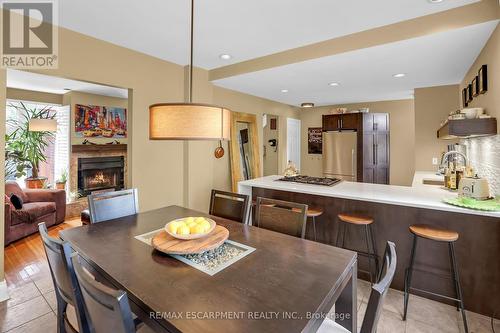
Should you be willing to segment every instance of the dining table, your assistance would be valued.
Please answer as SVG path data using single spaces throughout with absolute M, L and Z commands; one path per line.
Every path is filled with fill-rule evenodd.
M 60 231 L 61 239 L 70 243 L 71 247 L 79 254 L 83 265 L 98 281 L 111 287 L 125 291 L 134 314 L 155 332 L 250 332 L 271 333 L 315 332 L 327 316 L 352 332 L 357 329 L 357 256 L 355 252 L 206 214 L 202 212 L 174 205 L 98 223 L 73 228 Z M 214 274 L 210 275 L 172 256 L 156 250 L 149 244 L 138 240 L 137 236 L 164 228 L 167 221 L 190 216 L 208 217 L 229 230 L 229 241 L 255 249 L 251 253 L 236 261 Z

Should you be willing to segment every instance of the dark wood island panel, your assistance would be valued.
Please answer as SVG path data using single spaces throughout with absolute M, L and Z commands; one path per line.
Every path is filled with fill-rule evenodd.
M 404 290 L 404 272 L 409 263 L 412 241 L 412 236 L 408 229 L 411 224 L 426 223 L 457 231 L 460 236 L 456 243 L 456 250 L 465 305 L 466 309 L 491 317 L 496 311 L 495 317 L 500 318 L 500 255 L 500 219 L 493 217 L 395 205 L 370 202 L 252 187 L 253 200 L 258 196 L 308 204 L 322 208 L 325 213 L 316 219 L 317 241 L 328 244 L 335 245 L 338 229 L 337 214 L 343 212 L 356 212 L 372 216 L 375 220 L 373 227 L 378 255 L 382 255 L 387 240 L 393 241 L 396 245 L 398 258 L 398 265 L 392 288 Z M 412 287 L 448 295 L 454 295 L 453 283 L 450 279 L 450 262 L 447 244 L 419 239 L 415 262 L 416 268 L 412 281 Z M 346 246 L 352 249 L 366 249 L 363 228 L 350 227 L 346 239 Z M 358 257 L 359 270 L 368 270 L 368 262 L 362 257 Z M 312 228 L 308 228 L 308 239 L 312 239 Z M 421 294 L 421 296 L 434 299 L 443 302 L 447 301 Z

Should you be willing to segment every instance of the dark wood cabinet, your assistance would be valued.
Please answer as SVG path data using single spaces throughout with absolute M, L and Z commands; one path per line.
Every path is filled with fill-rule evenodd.
M 323 131 L 331 131 L 354 130 L 358 132 L 357 157 L 357 181 L 362 182 L 384 184 L 389 184 L 390 148 L 390 130 L 389 117 L 388 113 L 351 113 L 353 114 L 323 115 Z
M 350 130 L 357 130 L 361 126 L 360 119 L 360 113 L 353 113 L 351 114 L 341 114 L 327 115 L 323 115 L 323 131 L 329 131 Z
M 363 127 L 361 130 L 363 133 L 363 143 L 362 147 L 363 163 L 363 172 L 358 174 L 358 179 L 362 173 L 362 177 L 360 181 L 365 182 L 381 184 L 389 184 L 390 147 L 389 116 L 387 113 L 367 113 L 363 115 Z

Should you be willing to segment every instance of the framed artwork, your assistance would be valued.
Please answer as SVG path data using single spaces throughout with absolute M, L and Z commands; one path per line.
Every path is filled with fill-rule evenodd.
M 275 118 L 271 118 L 270 121 L 270 129 L 272 130 L 276 130 L 277 128 L 277 119 Z
M 308 154 L 322 154 L 322 128 L 320 127 L 316 127 L 312 128 L 308 128 Z
M 468 105 L 467 88 L 463 88 L 462 93 L 462 103 L 464 108 L 468 106 Z
M 472 84 L 468 84 L 467 89 L 467 100 L 469 104 L 473 99 Z
M 480 94 L 482 94 L 486 93 L 488 89 L 487 70 L 487 65 L 482 65 L 478 72 L 478 89 Z
M 479 95 L 479 91 L 478 76 L 476 76 L 472 81 L 472 89 L 473 97 L 475 97 Z
M 76 137 L 84 137 L 88 138 L 92 137 L 101 138 L 127 138 L 127 108 L 75 104 L 75 131 Z

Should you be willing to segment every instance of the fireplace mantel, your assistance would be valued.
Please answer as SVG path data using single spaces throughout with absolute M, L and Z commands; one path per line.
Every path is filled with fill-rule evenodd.
M 127 150 L 127 144 L 80 144 L 76 145 L 72 145 L 72 153 L 89 152 L 95 152 L 116 151 L 122 151 L 126 152 Z

